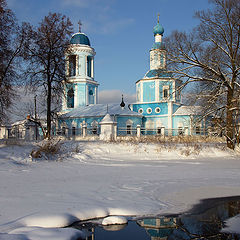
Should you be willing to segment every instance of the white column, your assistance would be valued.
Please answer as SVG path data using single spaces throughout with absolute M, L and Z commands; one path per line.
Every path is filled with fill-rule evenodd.
M 161 129 L 161 135 L 164 136 L 165 136 L 165 128 L 163 126 Z
M 158 102 L 159 102 L 159 80 L 156 80 L 155 83 L 155 101 Z
M 94 78 L 94 59 L 93 61 L 94 57 L 92 57 L 91 62 L 91 77 Z
M 137 125 L 137 137 L 140 138 L 141 136 L 141 126 L 139 125 Z
M 114 133 L 113 137 L 114 139 L 112 140 L 116 141 L 117 139 L 117 124 L 115 122 L 114 127 Z
M 83 137 L 86 137 L 87 135 L 87 125 L 84 124 L 82 127 L 82 133 Z
M 79 56 L 79 64 L 78 75 L 81 76 L 85 76 L 84 73 L 84 57 L 83 56 Z
M 97 104 L 97 85 L 95 88 L 95 95 L 94 98 L 95 96 L 94 104 Z
M 173 129 L 172 121 L 173 107 L 173 103 L 174 102 L 170 101 L 168 103 L 168 128 L 169 130 L 168 135 L 170 135 L 171 137 L 172 133 L 172 127 Z
M 67 107 L 67 102 L 66 104 L 67 98 L 66 91 L 65 87 L 64 87 L 62 99 L 62 110 L 65 110 Z
M 89 92 L 88 85 L 86 85 L 86 105 L 89 105 Z
M 78 86 L 79 85 L 75 84 L 74 89 L 74 108 L 78 107 Z
M 157 34 L 156 36 L 155 34 L 155 42 L 162 42 L 162 35 Z
M 140 86 L 140 102 L 143 103 L 143 84 L 141 81 Z
M 87 77 L 87 71 L 88 67 L 87 60 L 87 56 L 85 56 L 85 72 L 84 76 Z
M 79 55 L 76 55 L 76 76 L 79 76 Z

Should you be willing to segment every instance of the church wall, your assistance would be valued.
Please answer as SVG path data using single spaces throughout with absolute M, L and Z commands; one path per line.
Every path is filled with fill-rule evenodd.
M 173 116 L 173 127 L 174 129 L 178 129 L 180 127 L 186 127 L 190 128 L 190 116 L 184 116 L 180 115 L 182 116 Z
M 78 73 L 79 76 L 81 77 L 85 77 L 86 73 L 86 58 L 85 54 L 79 54 L 78 58 L 79 57 Z
M 139 109 L 141 109 L 143 110 L 142 114 L 145 116 L 156 115 L 161 115 L 168 114 L 168 106 L 167 102 L 160 102 L 162 103 L 157 103 L 141 104 L 133 104 L 133 111 L 138 112 L 139 112 Z M 156 111 L 159 110 L 156 108 L 160 108 L 160 112 Z M 151 112 L 150 114 L 150 110 L 151 108 Z M 148 110 L 149 108 L 149 112 Z
M 88 102 L 90 104 L 96 104 L 95 99 L 95 93 L 96 85 L 90 84 L 86 85 L 88 86 L 88 99 L 89 97 Z
M 78 88 L 77 95 L 77 100 L 78 102 L 76 107 L 83 105 L 87 104 L 86 103 L 86 84 L 84 83 L 77 83 L 77 90 Z
M 138 124 L 139 125 L 142 126 L 142 119 L 141 117 L 131 116 L 116 116 L 114 120 L 117 122 L 117 127 L 120 128 L 126 128 L 127 124 L 132 125 L 132 128 L 136 128 Z
M 141 87 L 139 82 L 137 85 L 136 83 L 136 100 L 137 102 L 141 102 Z
M 161 127 L 168 128 L 168 116 L 148 116 L 150 117 L 145 116 L 143 120 L 143 123 L 145 128 L 148 127 L 156 128 Z
M 176 93 L 176 102 L 180 103 L 181 101 L 181 93 L 180 89 L 182 85 L 182 81 L 178 80 L 180 81 L 176 81 L 175 83 L 175 87 L 176 91 L 175 89 Z
M 71 135 L 71 131 L 72 127 L 75 127 L 77 131 L 82 128 L 82 125 L 85 124 L 87 125 L 87 128 L 91 128 L 93 124 L 97 123 L 99 124 L 101 120 L 102 120 L 104 116 L 99 116 L 97 117 L 90 117 L 74 118 L 60 119 L 59 122 L 59 127 L 62 129 L 64 126 L 69 131 L 68 135 Z M 120 128 L 126 129 L 127 125 L 131 125 L 131 126 L 132 129 L 136 129 L 137 125 L 140 125 L 141 127 L 142 121 L 142 117 L 130 116 L 113 116 L 114 121 L 118 122 L 117 123 L 118 131 L 118 135 L 120 134 L 121 136 L 119 129 Z
M 166 134 L 167 136 L 168 122 L 168 116 L 145 116 L 143 119 L 143 128 L 146 130 L 142 133 L 144 134 L 149 135 L 155 135 Z M 159 132 L 158 134 L 158 129 L 161 129 L 161 133 Z
M 155 100 L 155 81 L 146 81 L 148 82 L 143 82 L 143 102 L 154 102 Z
M 173 100 L 173 89 L 172 82 L 170 81 L 160 81 L 159 84 L 159 98 L 162 100 L 164 100 L 164 96 L 163 94 L 164 88 L 168 87 L 169 91 L 168 96 L 169 94 L 169 98 L 165 100 Z

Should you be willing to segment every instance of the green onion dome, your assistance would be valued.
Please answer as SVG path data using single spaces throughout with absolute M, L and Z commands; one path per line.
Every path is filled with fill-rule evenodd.
M 159 35 L 163 35 L 164 31 L 164 29 L 161 24 L 157 23 L 157 24 L 153 29 L 154 36 Z

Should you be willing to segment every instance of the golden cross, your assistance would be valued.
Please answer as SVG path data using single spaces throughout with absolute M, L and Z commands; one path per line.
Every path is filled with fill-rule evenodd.
M 158 24 L 159 22 L 159 18 L 160 14 L 158 12 Z
M 79 19 L 78 25 L 79 23 L 79 32 L 81 32 L 81 28 L 82 24 L 80 20 Z

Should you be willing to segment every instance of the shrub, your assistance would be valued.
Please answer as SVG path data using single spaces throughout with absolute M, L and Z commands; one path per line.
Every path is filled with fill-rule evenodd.
M 38 149 L 32 150 L 31 155 L 34 158 L 40 158 L 44 155 L 47 156 L 53 155 L 59 153 L 61 145 L 60 139 L 52 139 L 48 140 L 43 140 L 38 147 Z

